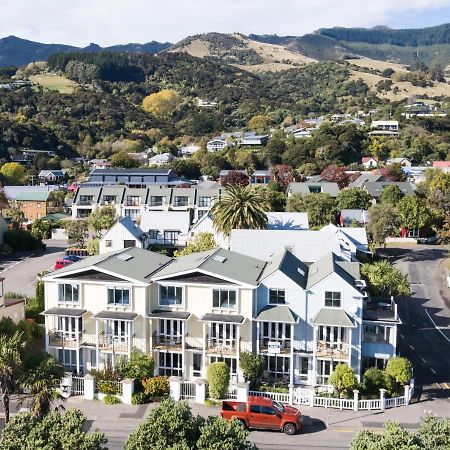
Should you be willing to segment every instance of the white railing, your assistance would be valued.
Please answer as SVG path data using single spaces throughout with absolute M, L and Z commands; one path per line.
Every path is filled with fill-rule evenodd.
M 398 397 L 386 399 L 385 404 L 385 408 L 391 408 L 395 407 L 404 406 L 405 404 L 405 397 L 403 396 L 399 397 Z
M 233 386 L 230 386 L 228 389 L 228 398 L 231 399 L 237 399 L 237 387 Z
M 254 396 L 267 397 L 279 402 L 289 404 L 290 402 L 290 395 L 287 393 L 264 392 L 257 391 L 249 391 L 249 396 Z
M 191 399 L 196 397 L 196 384 L 191 382 L 183 382 L 181 385 L 181 398 L 184 399 Z
M 313 406 L 325 407 L 326 408 L 346 409 L 353 410 L 354 408 L 354 399 L 344 399 L 328 397 L 314 397 Z
M 379 399 L 375 399 L 371 400 L 359 400 L 358 405 L 358 410 L 380 410 L 381 408 L 381 400 Z
M 97 384 L 96 382 L 95 388 L 95 392 L 99 392 L 101 393 L 98 388 L 98 383 L 103 383 L 108 385 L 109 386 L 114 386 L 116 393 L 115 395 L 117 395 L 121 396 L 123 393 L 123 384 L 121 380 L 117 381 L 103 380 L 99 380 Z
M 84 393 L 84 377 L 74 376 L 72 376 L 72 385 L 71 392 L 72 390 L 72 395 L 83 395 Z
M 309 389 L 301 388 L 296 388 L 294 391 L 293 402 L 294 404 L 303 405 L 308 405 L 308 407 L 311 403 L 311 397 L 313 396 L 314 392 Z

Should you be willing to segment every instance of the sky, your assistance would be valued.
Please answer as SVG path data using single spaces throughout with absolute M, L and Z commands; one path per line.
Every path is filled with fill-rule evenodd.
M 0 37 L 11 35 L 40 42 L 69 44 L 79 46 L 86 46 L 93 42 L 103 46 L 133 42 L 166 41 L 174 43 L 187 36 L 211 31 L 227 33 L 295 35 L 302 35 L 320 28 L 337 26 L 354 27 L 390 26 L 394 28 L 418 28 L 450 22 L 450 0 L 255 0 L 0 0 Z

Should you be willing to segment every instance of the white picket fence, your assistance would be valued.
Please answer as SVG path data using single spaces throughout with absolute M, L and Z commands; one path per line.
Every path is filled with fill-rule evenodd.
M 71 394 L 74 395 L 84 395 L 84 377 L 76 376 L 72 376 L 72 383 Z
M 196 397 L 196 384 L 192 382 L 183 382 L 181 385 L 181 398 L 184 399 L 192 399 Z
M 290 397 L 289 393 L 283 393 L 267 392 L 253 391 L 249 391 L 249 396 L 255 396 L 268 397 L 272 399 L 281 403 L 284 403 L 289 404 L 290 402 Z

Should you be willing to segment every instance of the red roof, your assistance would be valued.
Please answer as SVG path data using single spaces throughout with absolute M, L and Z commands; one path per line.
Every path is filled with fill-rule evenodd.
M 445 168 L 450 167 L 450 161 L 434 161 L 433 163 L 433 167 L 436 168 Z
M 377 162 L 378 162 L 378 159 L 375 157 L 362 157 L 362 163 L 365 163 L 371 160 L 373 160 Z

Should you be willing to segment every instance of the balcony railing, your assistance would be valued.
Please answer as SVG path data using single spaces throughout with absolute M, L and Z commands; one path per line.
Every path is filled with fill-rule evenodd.
M 386 321 L 398 321 L 397 310 L 397 305 L 392 298 L 390 299 L 382 298 L 384 299 L 374 298 L 375 299 L 370 299 L 365 302 L 363 308 L 363 320 Z
M 207 341 L 207 352 L 213 354 L 222 354 L 220 355 L 229 354 L 235 354 L 237 347 L 237 340 L 233 339 L 225 339 L 227 340 L 216 338 L 208 338 Z
M 76 333 L 71 333 L 53 330 L 54 331 L 49 332 L 49 345 L 54 347 L 75 348 L 81 346 L 83 341 L 81 331 L 78 335 L 78 341 Z
M 321 357 L 327 357 L 335 359 L 347 359 L 349 356 L 349 348 L 348 344 L 344 343 L 327 342 L 323 341 L 318 341 L 316 347 L 316 356 Z
M 88 347 L 96 347 L 98 342 L 99 349 L 101 350 L 119 352 L 128 352 L 128 348 L 134 348 L 135 344 L 135 335 L 129 336 L 120 336 L 102 333 L 98 337 L 94 334 L 88 334 L 84 333 L 82 337 L 82 345 Z
M 278 347 L 279 349 L 279 353 L 290 353 L 291 343 L 290 339 L 283 339 L 262 338 L 260 341 L 260 351 L 269 353 L 274 352 L 278 353 Z
M 81 199 L 76 203 L 80 206 L 91 206 L 93 203 L 93 199 Z
M 153 339 L 153 347 L 156 349 L 180 349 L 182 348 L 182 344 L 183 338 L 181 335 L 177 336 L 166 336 L 162 335 L 156 336 L 156 334 L 154 334 Z

